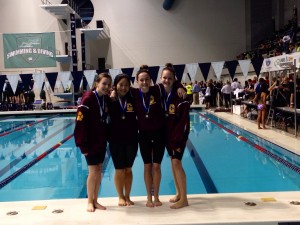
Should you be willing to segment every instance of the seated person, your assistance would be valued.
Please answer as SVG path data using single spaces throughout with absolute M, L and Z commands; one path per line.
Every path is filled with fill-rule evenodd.
M 244 99 L 246 100 L 253 99 L 255 95 L 254 84 L 253 84 L 251 79 L 247 79 L 249 80 L 245 81 L 245 84 L 244 89 L 245 95 Z
M 278 90 L 277 97 L 278 97 L 277 101 L 281 99 L 280 106 L 289 106 L 290 102 L 291 92 L 293 89 L 293 83 L 289 81 L 289 77 L 287 76 L 286 75 L 283 79 L 283 81 L 278 86 L 277 92 Z M 279 94 L 279 98 L 278 96 Z

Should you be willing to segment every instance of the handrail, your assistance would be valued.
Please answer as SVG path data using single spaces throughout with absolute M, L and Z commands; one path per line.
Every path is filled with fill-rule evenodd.
M 74 0 L 67 0 L 67 4 L 78 14 L 79 14 L 79 8 Z M 42 4 L 45 5 L 52 5 L 52 3 L 48 0 L 41 0 Z
M 48 0 L 41 0 L 41 2 L 45 5 L 52 5 L 50 1 Z
M 75 1 L 71 0 L 67 0 L 68 5 L 73 9 L 74 9 L 74 11 L 78 14 L 79 14 L 79 10 L 78 12 L 79 7 L 77 5 Z
M 85 21 L 81 19 L 81 25 L 83 29 L 90 29 L 89 25 L 88 25 L 84 22 Z
M 66 54 L 61 54 L 61 51 L 57 49 L 56 50 L 56 54 L 57 56 L 62 55 L 66 55 L 70 56 L 70 51 L 68 47 L 68 53 Z

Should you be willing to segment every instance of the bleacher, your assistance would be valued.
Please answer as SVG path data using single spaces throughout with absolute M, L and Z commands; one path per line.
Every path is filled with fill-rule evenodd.
M 287 54 L 297 50 L 296 49 L 300 46 L 300 30 L 298 26 L 298 24 L 297 15 L 293 15 L 295 16 L 290 20 L 288 22 L 283 28 L 277 31 L 274 31 L 270 36 L 265 39 L 264 39 L 259 42 L 249 51 L 244 52 L 238 55 L 237 59 L 241 60 L 246 59 L 250 59 L 260 57 L 267 58 L 276 56 L 281 55 L 285 52 Z M 289 35 L 291 38 L 291 46 L 295 47 L 293 48 L 295 49 L 288 49 L 287 52 L 284 48 L 284 43 L 282 42 L 283 38 L 285 35 Z

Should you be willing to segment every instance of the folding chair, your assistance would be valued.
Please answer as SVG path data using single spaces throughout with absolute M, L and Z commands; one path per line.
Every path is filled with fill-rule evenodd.
M 36 109 L 37 109 L 41 110 L 42 108 L 43 100 L 39 99 L 37 101 L 36 99 L 33 103 L 33 108 Z

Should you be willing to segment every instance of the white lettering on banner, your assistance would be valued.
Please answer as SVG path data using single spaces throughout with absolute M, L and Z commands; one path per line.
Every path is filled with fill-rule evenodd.
M 261 72 L 269 72 L 287 69 L 291 69 L 291 65 L 293 65 L 295 58 L 296 60 L 297 68 L 299 65 L 300 53 L 298 52 L 295 53 L 277 56 L 269 58 L 264 59 L 264 62 L 262 66 Z
M 45 55 L 51 57 L 55 56 L 54 55 L 54 53 L 50 51 L 45 49 L 35 48 L 25 48 L 21 49 L 18 49 L 7 53 L 7 59 L 8 59 L 15 56 L 25 54 L 36 54 Z

